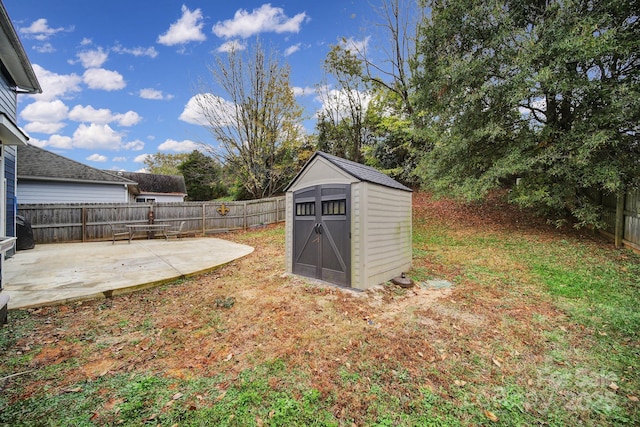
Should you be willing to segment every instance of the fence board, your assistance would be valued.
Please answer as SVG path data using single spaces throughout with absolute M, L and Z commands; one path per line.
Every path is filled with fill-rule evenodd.
M 640 249 L 640 190 L 628 191 L 625 198 L 624 213 L 623 243 L 636 249 Z M 589 193 L 590 198 L 599 203 L 603 208 L 603 221 L 607 224 L 603 231 L 608 235 L 612 235 L 615 231 L 616 207 L 616 198 L 615 194 L 603 194 L 594 191 Z
M 26 218 L 31 223 L 35 242 L 39 244 L 63 242 L 96 241 L 111 240 L 111 233 L 109 222 L 122 229 L 127 224 L 168 223 L 177 228 L 181 221 L 185 221 L 184 231 L 198 235 L 206 235 L 226 231 L 246 229 L 257 226 L 285 221 L 285 197 L 276 197 L 253 201 L 204 202 L 111 204 L 22 204 L 18 206 L 18 213 Z

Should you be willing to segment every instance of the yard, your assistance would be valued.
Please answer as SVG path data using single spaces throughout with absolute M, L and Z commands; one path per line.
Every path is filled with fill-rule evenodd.
M 0 330 L 0 425 L 232 425 L 330 425 L 343 426 L 380 425 L 633 425 L 640 419 L 640 293 L 640 255 L 615 249 L 590 231 L 558 230 L 531 216 L 505 205 L 498 196 L 480 205 L 467 205 L 414 193 L 414 268 L 409 274 L 417 283 L 436 278 L 453 282 L 453 289 L 405 289 L 389 285 L 358 293 L 284 276 L 284 227 L 280 225 L 225 237 L 257 248 L 254 253 L 210 273 L 157 288 L 110 299 L 11 312 L 9 324 Z

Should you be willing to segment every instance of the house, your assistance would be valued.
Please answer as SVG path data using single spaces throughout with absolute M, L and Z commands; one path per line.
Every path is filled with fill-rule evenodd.
M 130 192 L 134 191 L 137 183 L 129 179 L 85 165 L 39 147 L 28 145 L 18 146 L 17 177 L 18 182 L 17 197 L 19 204 L 83 203 L 128 203 L 130 199 Z
M 0 2 L 0 145 L 0 168 L 3 172 L 3 185 L 0 185 L 0 324 L 6 323 L 7 315 L 8 296 L 2 293 L 2 270 L 5 254 L 13 251 L 16 238 L 16 203 L 15 199 L 16 185 L 16 146 L 26 145 L 28 138 L 17 126 L 17 94 L 41 94 L 42 90 L 33 69 L 2 2 Z
M 116 175 L 137 182 L 137 188 L 133 194 L 132 201 L 144 203 L 145 202 L 151 202 L 155 203 L 162 202 L 184 202 L 187 192 L 184 177 L 180 175 L 165 175 L 144 173 L 126 172 L 115 172 Z
M 316 152 L 286 189 L 286 219 L 285 256 L 287 272 L 313 278 L 356 289 L 366 289 L 392 279 L 410 269 L 412 258 L 412 190 L 373 168 L 321 152 Z

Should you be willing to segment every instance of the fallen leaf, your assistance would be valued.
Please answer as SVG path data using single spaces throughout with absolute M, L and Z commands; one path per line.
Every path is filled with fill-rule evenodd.
M 75 393 L 83 391 L 81 387 L 76 387 L 74 388 L 70 388 L 63 390 L 66 392 L 71 393 Z
M 500 360 L 496 358 L 493 358 L 492 361 L 497 367 L 501 367 L 502 365 Z
M 608 386 L 611 390 L 616 391 L 620 388 L 619 387 L 616 383 L 612 382 L 611 382 Z
M 423 353 L 419 352 L 417 353 L 422 359 L 424 357 Z
M 627 395 L 628 399 L 634 402 L 638 402 L 640 399 L 638 397 L 631 395 Z
M 463 387 L 461 386 L 463 386 L 467 384 L 466 381 L 460 380 L 455 380 L 454 383 L 455 385 Z
M 495 422 L 499 421 L 499 418 L 493 413 L 487 410 L 483 410 L 485 415 L 490 421 Z
M 231 360 L 233 357 L 233 353 L 229 353 L 227 357 L 223 360 L 227 361 Z
M 179 392 L 175 394 L 172 397 L 173 400 L 176 400 L 182 397 L 183 395 L 183 394 Z

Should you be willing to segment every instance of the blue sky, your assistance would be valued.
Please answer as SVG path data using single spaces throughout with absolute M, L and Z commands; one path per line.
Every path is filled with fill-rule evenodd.
M 30 143 L 100 169 L 141 171 L 144 156 L 158 152 L 169 153 L 191 152 L 200 143 L 216 145 L 209 133 L 190 119 L 189 100 L 196 95 L 199 78 L 213 84 L 208 68 L 214 61 L 214 55 L 221 55 L 229 45 L 250 46 L 258 39 L 277 50 L 291 67 L 291 82 L 307 117 L 304 124 L 308 132 L 313 132 L 313 115 L 322 106 L 312 89 L 323 81 L 322 63 L 330 46 L 343 38 L 354 43 L 366 43 L 371 51 L 378 16 L 368 1 L 325 0 L 321 1 L 281 1 L 275 2 L 247 1 L 95 0 L 3 0 L 43 89 L 40 95 L 19 95 L 18 124 L 30 136 Z

